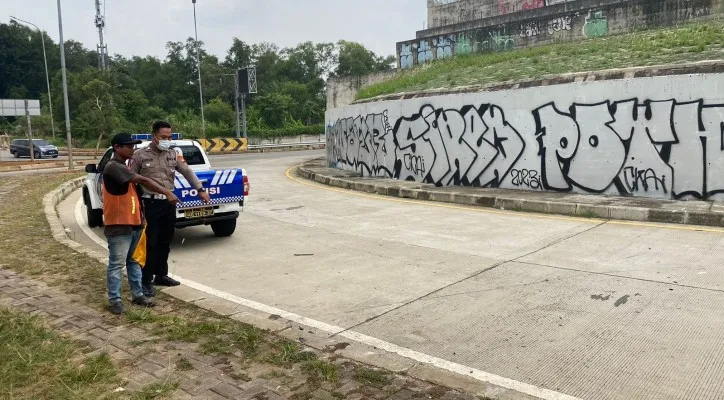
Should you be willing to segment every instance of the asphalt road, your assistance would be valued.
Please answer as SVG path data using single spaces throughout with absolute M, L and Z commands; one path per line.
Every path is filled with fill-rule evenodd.
M 214 156 L 212 163 L 219 167 L 245 167 L 251 179 L 251 192 L 232 238 L 214 238 L 209 227 L 178 229 L 170 257 L 172 274 L 233 295 L 287 311 L 463 367 L 585 399 L 721 399 L 724 392 L 724 312 L 724 270 L 719 250 L 724 243 L 724 229 L 635 223 L 615 224 L 590 220 L 465 207 L 374 196 L 311 184 L 284 173 L 307 158 L 322 156 L 323 151 Z M 97 249 L 101 228 L 87 235 L 80 226 L 84 217 L 77 193 L 59 206 L 60 215 L 75 240 Z

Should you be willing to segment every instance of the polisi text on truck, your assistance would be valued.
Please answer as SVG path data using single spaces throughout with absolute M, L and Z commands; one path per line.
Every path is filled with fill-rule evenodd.
M 195 189 L 192 189 L 188 190 L 182 190 L 181 195 L 184 198 L 190 196 L 194 196 L 194 197 L 198 195 L 198 191 Z M 220 194 L 221 192 L 221 188 L 219 187 L 211 187 L 207 189 L 209 195 L 213 195 Z

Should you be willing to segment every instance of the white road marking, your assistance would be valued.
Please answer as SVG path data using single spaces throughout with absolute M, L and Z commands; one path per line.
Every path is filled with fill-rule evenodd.
M 288 320 L 371 346 L 429 365 L 488 383 L 547 400 L 582 400 L 575 397 L 497 375 L 419 352 L 354 331 L 347 331 L 343 328 L 312 319 L 274 307 L 251 300 L 242 298 L 175 275 L 168 275 L 185 285 L 192 288 L 228 301 L 265 313 L 277 315 Z M 94 232 L 86 223 L 82 213 L 82 199 L 79 199 L 75 207 L 75 216 L 76 222 L 87 237 L 100 246 L 107 249 L 107 242 Z

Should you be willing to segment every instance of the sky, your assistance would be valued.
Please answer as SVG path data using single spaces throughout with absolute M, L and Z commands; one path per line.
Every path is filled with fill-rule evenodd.
M 280 48 L 293 46 L 304 41 L 323 42 L 336 42 L 341 39 L 359 42 L 380 56 L 395 54 L 395 42 L 413 39 L 417 30 L 421 30 L 426 20 L 426 0 L 198 0 L 196 5 L 198 36 L 207 52 L 223 60 L 234 36 L 248 43 L 269 42 L 276 43 Z M 120 54 L 127 57 L 152 55 L 164 60 L 167 52 L 165 46 L 168 41 L 182 41 L 194 36 L 193 5 L 191 0 L 104 0 L 101 6 L 105 6 L 106 26 L 104 37 L 110 55 Z M 33 23 L 46 31 L 57 43 L 59 38 L 57 0 L 0 0 L 0 22 L 8 24 L 11 15 Z M 95 49 L 98 42 L 98 33 L 94 24 L 95 10 L 94 0 L 61 0 L 64 40 L 72 39 L 82 42 L 86 48 Z

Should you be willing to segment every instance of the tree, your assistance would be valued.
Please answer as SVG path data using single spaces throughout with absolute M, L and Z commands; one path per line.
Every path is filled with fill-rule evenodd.
M 116 110 L 112 102 L 111 87 L 108 83 L 99 79 L 94 79 L 82 87 L 83 95 L 88 99 L 79 106 L 80 114 L 76 120 L 77 130 L 83 132 L 87 137 L 97 132 L 96 154 L 103 139 L 111 134 L 120 125 L 120 121 L 116 113 Z
M 392 69 L 395 62 L 395 56 L 390 56 L 386 58 L 378 56 L 373 52 L 365 48 L 362 44 L 342 40 L 338 42 L 339 49 L 338 64 L 336 69 L 333 74 L 338 77 L 347 76 L 360 76 L 375 72 Z
M 219 98 L 213 98 L 204 108 L 205 116 L 208 121 L 227 125 L 231 125 L 235 124 L 236 114 L 230 105 Z
M 291 96 L 287 94 L 283 94 L 276 92 L 272 92 L 259 95 L 255 102 L 255 107 L 259 112 L 265 124 L 272 128 L 279 128 L 283 126 L 284 122 L 289 120 L 291 116 L 290 111 L 293 105 L 293 100 Z
M 271 42 L 249 43 L 234 37 L 223 59 L 206 53 L 203 42 L 188 38 L 184 41 L 166 43 L 167 54 L 164 59 L 147 56 L 112 56 L 107 70 L 99 71 L 96 52 L 71 39 L 66 41 L 65 50 L 68 69 L 68 105 L 75 136 L 81 143 L 93 140 L 98 148 L 103 140 L 118 131 L 147 132 L 153 120 L 166 119 L 174 123 L 174 129 L 192 137 L 201 137 L 201 125 L 196 51 L 200 51 L 202 78 L 207 123 L 206 136 L 231 134 L 235 125 L 234 102 L 234 77 L 237 69 L 252 65 L 256 67 L 258 94 L 247 97 L 249 127 L 256 130 L 287 128 L 301 124 L 319 124 L 324 120 L 326 78 L 330 76 L 359 75 L 389 68 L 395 59 L 379 57 L 358 43 L 341 41 L 336 44 L 307 42 L 281 49 Z M 45 39 L 56 128 L 61 136 L 64 129 L 64 104 L 58 46 L 47 34 L 14 22 L 0 24 L 0 97 L 25 98 L 40 98 L 42 107 L 48 107 L 41 38 Z M 24 128 L 24 118 L 0 118 L 3 129 L 20 134 Z M 49 131 L 49 119 L 45 114 L 33 120 L 34 131 L 42 135 Z
M 224 63 L 224 67 L 231 70 L 247 67 L 251 64 L 253 56 L 253 48 L 243 41 L 242 41 L 235 37 L 232 42 L 232 45 L 228 51 Z

